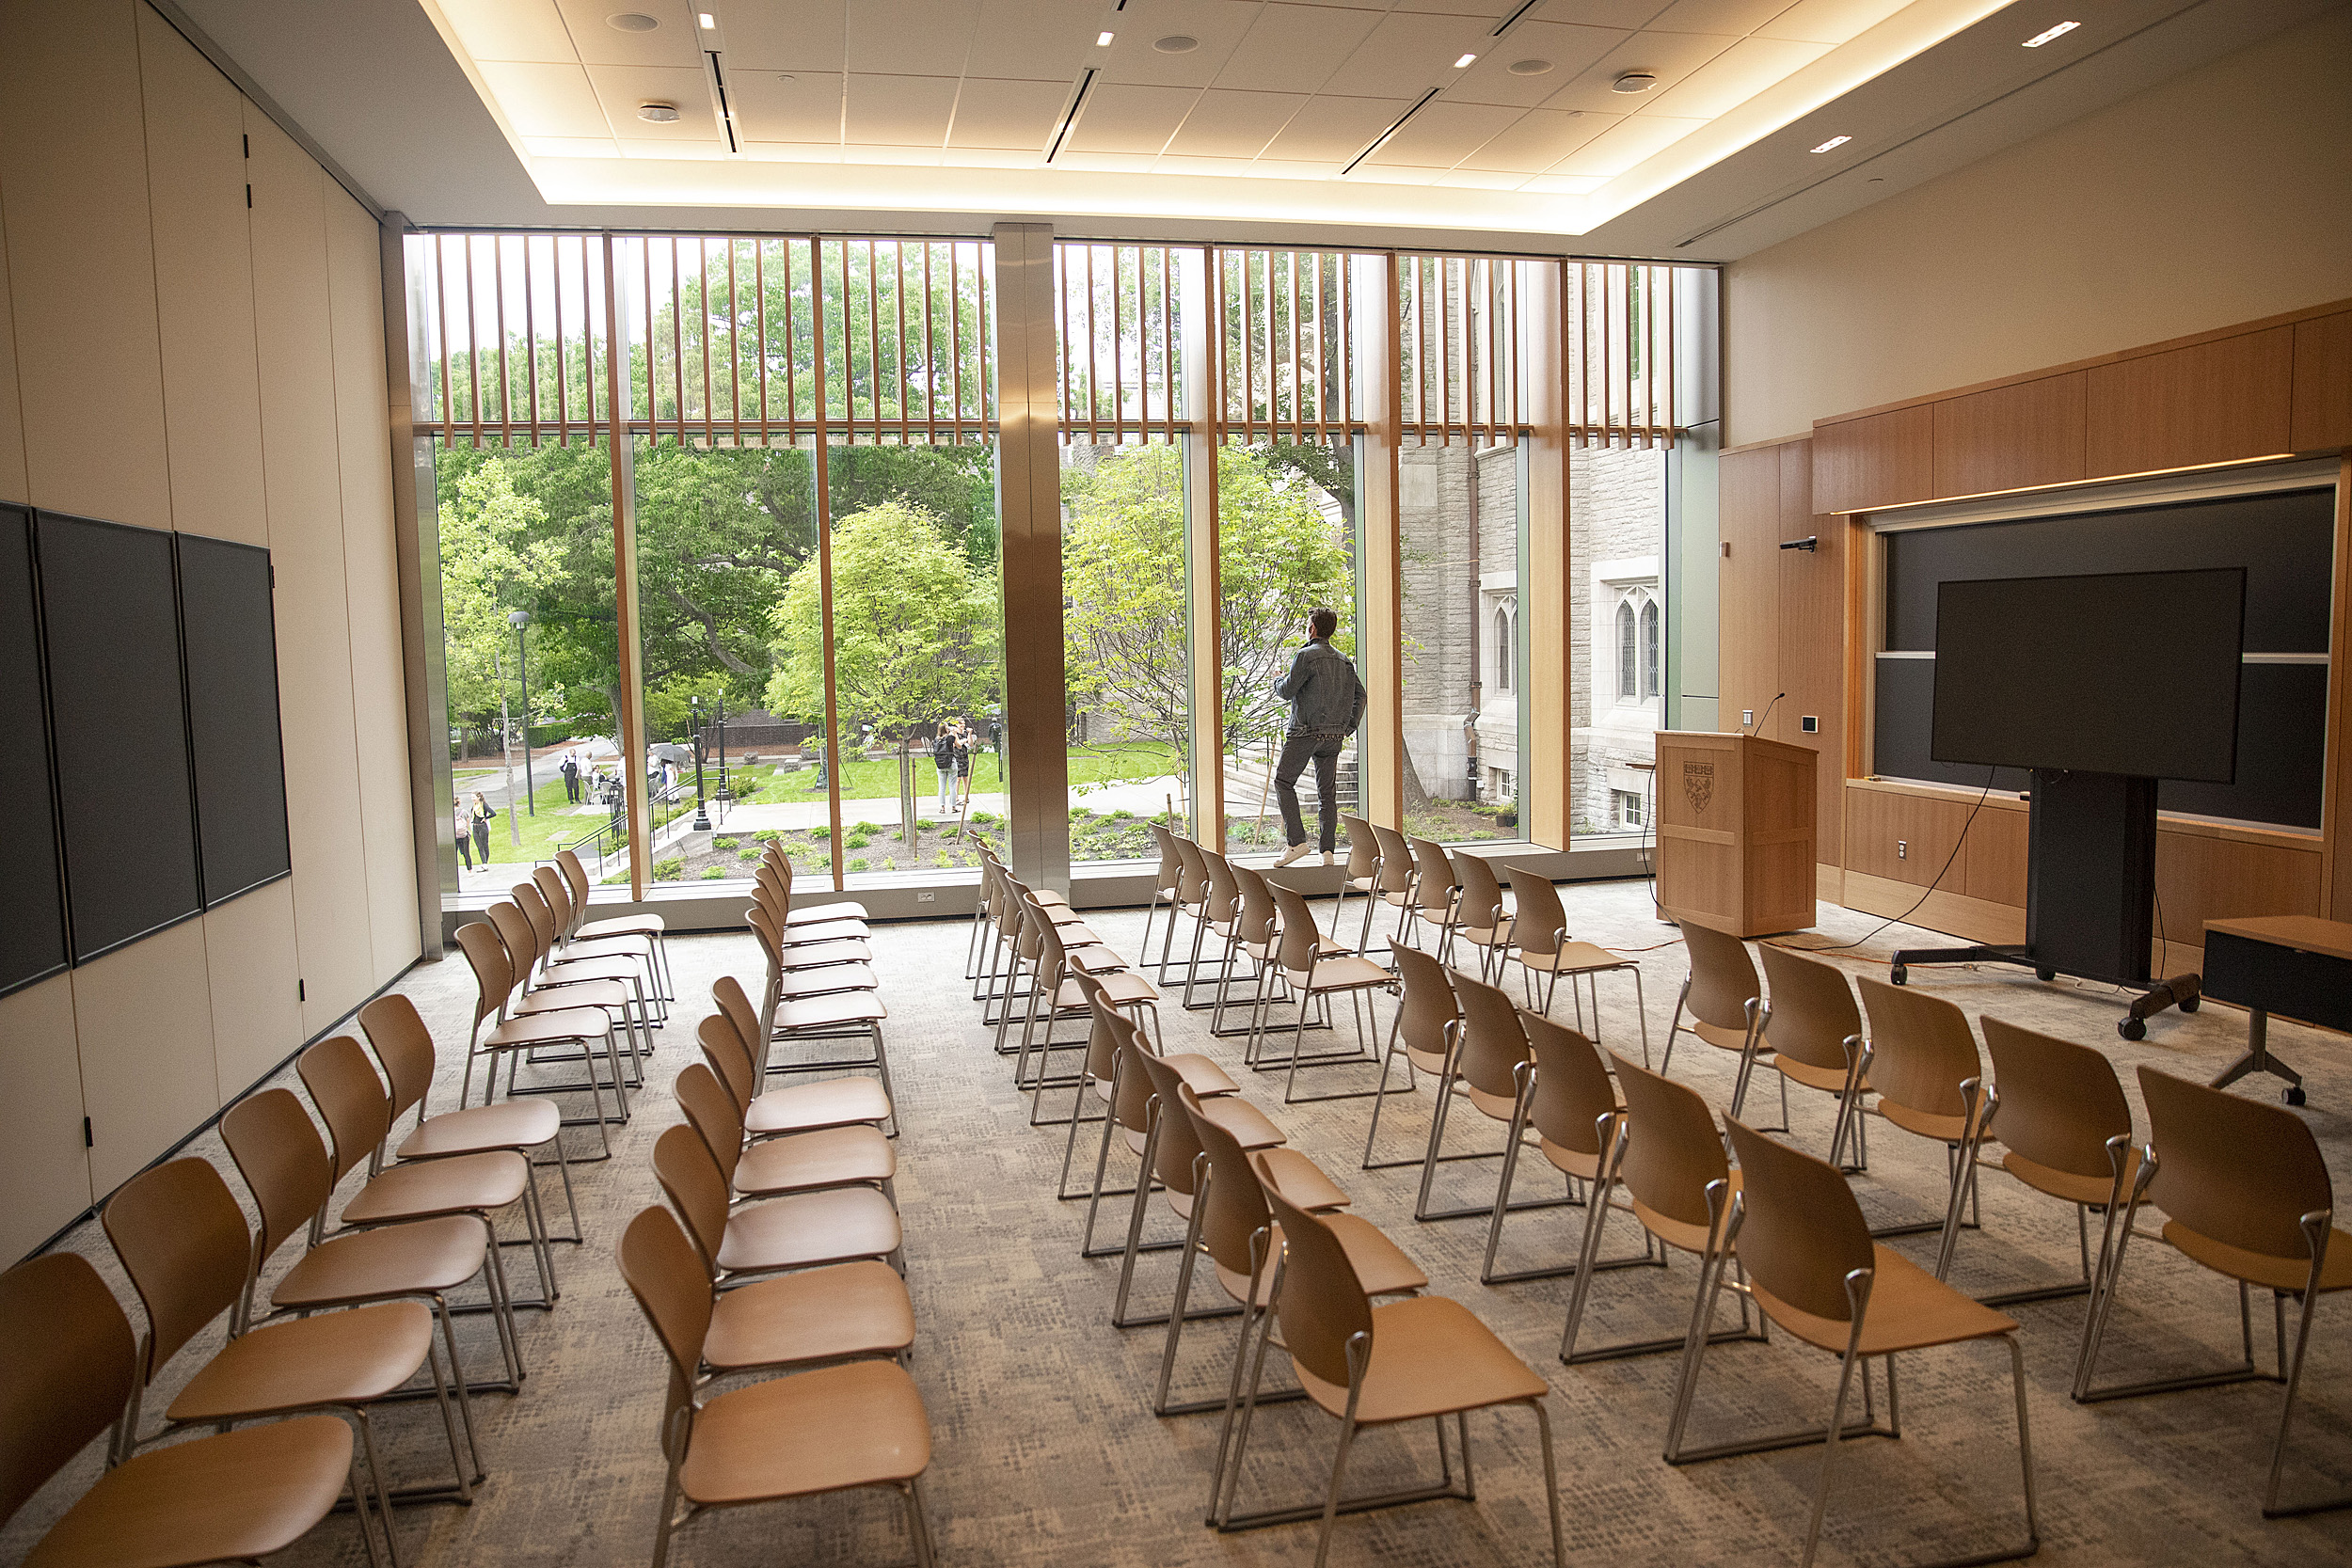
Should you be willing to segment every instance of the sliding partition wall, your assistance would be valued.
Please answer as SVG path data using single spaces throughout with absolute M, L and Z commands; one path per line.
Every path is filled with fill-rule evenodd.
M 1665 449 L 1675 440 L 1671 289 L 1713 286 L 1706 271 L 1483 256 L 1082 242 L 1019 226 L 984 241 L 703 235 L 416 234 L 408 239 L 412 371 L 421 468 L 434 476 L 451 787 L 443 873 L 453 901 L 489 897 L 564 847 L 627 896 L 738 880 L 771 839 L 820 887 L 967 879 L 980 843 L 1048 882 L 1076 864 L 1143 861 L 1155 819 L 1242 853 L 1282 843 L 1271 780 L 1288 714 L 1273 692 L 1319 606 L 1336 610 L 1372 705 L 1340 761 L 1341 807 L 1436 839 L 1568 845 L 1572 834 L 1638 828 L 1622 802 L 1661 716 Z

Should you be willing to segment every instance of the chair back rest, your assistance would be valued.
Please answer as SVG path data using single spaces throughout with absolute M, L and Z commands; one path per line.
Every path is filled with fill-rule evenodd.
M 2177 1078 L 2142 1064 L 2137 1071 L 2158 1167 L 2145 1196 L 2172 1220 L 2202 1236 L 2259 1255 L 2309 1261 L 2311 1248 L 2298 1222 L 2305 1213 L 2332 1213 L 2332 1187 L 2328 1169 L 2311 1129 L 2291 1111 Z
M 0 1274 L 0 1329 L 12 1350 L 0 1363 L 0 1524 L 11 1518 L 44 1483 L 120 1416 L 135 1383 L 135 1349 L 129 1322 L 93 1266 L 77 1253 L 58 1252 L 37 1257 Z
M 1898 988 L 1872 975 L 1857 977 L 1873 1049 L 1868 1080 L 1881 1100 L 1938 1117 L 1966 1116 L 1969 1104 L 1960 1086 L 1968 1080 L 1982 1078 L 1982 1059 L 1963 1011 L 1948 1000 L 1912 987 Z
M 780 980 L 783 965 L 783 950 L 776 924 L 767 909 L 756 904 L 746 908 L 746 925 L 757 940 L 768 973 L 767 983 L 772 989 Z
M 1415 902 L 1422 911 L 1442 919 L 1452 909 L 1454 895 L 1458 887 L 1458 879 L 1451 859 L 1442 846 L 1427 838 L 1415 837 L 1407 839 L 1417 870 Z
M 1194 1160 L 1202 1151 L 1191 1119 L 1181 1107 L 1177 1094 L 1184 1083 L 1180 1072 L 1157 1054 L 1138 1049 L 1130 1064 L 1141 1068 L 1156 1104 L 1152 1110 L 1157 1129 L 1153 1168 L 1161 1182 L 1171 1191 L 1189 1195 L 1195 1191 Z
M 757 1067 L 764 1053 L 758 1013 L 739 981 L 730 974 L 723 974 L 712 984 L 712 997 L 721 1013 L 732 1026 L 746 1054 Z
M 706 1064 L 693 1061 L 681 1069 L 675 1085 L 675 1097 L 683 1114 L 708 1148 L 724 1180 L 731 1184 L 742 1150 L 742 1123 L 734 1099 Z
M 1718 1029 L 1742 1030 L 1748 1027 L 1748 1004 L 1760 1001 L 1763 990 L 1745 943 L 1735 936 L 1692 922 L 1683 922 L 1679 927 L 1690 962 L 1690 979 L 1683 1004 L 1694 1018 Z
M 657 1139 L 652 1160 L 656 1177 L 664 1193 L 681 1215 L 702 1258 L 707 1275 L 716 1278 L 729 1205 L 728 1186 L 699 1133 L 690 1125 L 678 1124 L 666 1129 Z
M 1270 1226 L 1270 1213 L 1256 1172 L 1235 1136 L 1204 1116 L 1201 1103 L 1188 1085 L 1178 1088 L 1179 1114 L 1186 1119 L 1198 1145 L 1208 1156 L 1209 1167 L 1207 1192 L 1197 1196 L 1201 1203 L 1200 1240 L 1212 1258 L 1224 1268 L 1248 1275 L 1251 1268 L 1251 1238 Z M 1271 1257 L 1262 1259 L 1270 1268 Z
M 714 1307 L 708 1274 L 699 1264 L 694 1249 L 674 1215 L 658 1205 L 650 1205 L 631 1219 L 616 1250 L 620 1271 L 667 1354 L 673 1369 L 673 1403 L 679 1380 L 691 1387 L 695 1382 Z
M 1515 903 L 1513 940 L 1520 951 L 1545 958 L 1558 953 L 1565 936 L 1566 922 L 1556 888 L 1549 877 L 1539 872 L 1506 864 L 1502 869 L 1510 884 Z
M 1846 974 L 1832 963 L 1768 942 L 1761 946 L 1769 990 L 1769 1021 L 1762 1029 L 1769 1049 L 1814 1068 L 1843 1072 L 1850 1063 L 1845 1041 L 1864 1035 L 1863 1022 Z
M 534 964 L 543 962 L 552 951 L 558 927 L 557 918 L 533 881 L 522 881 L 510 887 L 510 897 L 522 923 L 498 920 L 494 908 L 493 916 L 517 964 L 527 977 Z M 516 945 L 516 937 L 521 936 L 523 945 Z
M 1345 876 L 1350 879 L 1375 876 L 1381 862 L 1378 841 L 1370 821 L 1360 816 L 1343 814 L 1341 820 L 1347 840 L 1348 857 Z
M 1273 942 L 1279 930 L 1279 918 L 1271 885 L 1263 875 L 1254 869 L 1237 864 L 1231 864 L 1231 870 L 1240 893 L 1241 906 L 1237 939 L 1245 942 L 1263 945 Z
M 1427 1055 L 1445 1056 L 1452 1047 L 1447 1034 L 1460 1017 L 1459 1001 L 1444 967 L 1435 957 L 1391 940 L 1391 958 L 1401 981 L 1401 995 L 1396 1015 L 1396 1039 L 1408 1049 Z
M 1154 1054 L 1141 1029 L 1126 1017 L 1105 1007 L 1098 1015 L 1115 1036 L 1113 1115 L 1123 1129 L 1139 1135 L 1148 1130 L 1151 1101 L 1154 1089 L 1149 1071 L 1139 1065 L 1142 1059 Z
M 209 1160 L 183 1157 L 144 1172 L 123 1185 L 106 1204 L 102 1219 L 105 1232 L 140 1298 L 150 1322 L 150 1336 L 137 1375 L 143 1383 L 151 1380 L 192 1337 L 238 1301 L 250 1261 L 251 1238 L 233 1195 Z
M 1381 825 L 1367 823 L 1375 846 L 1377 863 L 1375 891 L 1382 894 L 1407 892 L 1411 887 L 1415 865 L 1411 847 L 1400 832 Z
M 1711 1182 L 1728 1180 L 1729 1163 L 1711 1111 L 1697 1091 L 1611 1053 L 1629 1123 L 1626 1150 L 1618 1173 L 1629 1195 L 1644 1206 L 1680 1223 L 1705 1227 L 1710 1221 L 1706 1190 Z
M 1182 872 L 1182 863 L 1174 841 L 1175 836 L 1168 827 L 1155 821 L 1146 823 L 1159 857 L 1153 883 L 1155 891 L 1164 894 L 1174 891 Z
M 1181 835 L 1174 835 L 1179 863 L 1178 897 L 1180 902 L 1189 905 L 1197 904 L 1205 896 L 1209 879 L 1205 862 L 1200 846 L 1194 841 Z
M 574 850 L 566 848 L 557 851 L 556 862 L 571 892 L 571 924 L 564 933 L 567 941 L 584 922 L 586 910 L 591 895 L 591 884 L 584 866 Z
M 1285 1258 L 1276 1295 L 1276 1307 L 1285 1345 L 1298 1365 L 1325 1382 L 1345 1388 L 1351 1382 L 1347 1346 L 1358 1335 L 1363 1336 L 1363 1360 L 1368 1365 L 1373 1329 L 1372 1308 L 1343 1247 L 1327 1223 L 1286 1201 L 1260 1166 L 1261 1187 L 1272 1216 L 1283 1232 Z
M 578 922 L 572 896 L 564 879 L 555 867 L 543 864 L 532 869 L 532 879 L 554 918 L 553 938 L 556 944 L 568 941 Z
M 697 1026 L 697 1040 L 706 1062 L 738 1106 L 739 1114 L 746 1114 L 755 1093 L 752 1065 L 733 1023 L 721 1013 L 706 1016 Z
M 1836 1322 L 1850 1322 L 1853 1314 L 1845 1281 L 1849 1273 L 1875 1268 L 1875 1250 L 1867 1225 L 1845 1176 L 1832 1164 L 1726 1118 L 1726 1127 L 1740 1164 L 1742 1218 L 1737 1240 L 1738 1255 L 1754 1286 L 1807 1314 Z
M 1106 1086 L 1110 1084 L 1116 1066 L 1120 1036 L 1105 1018 L 1116 1018 L 1116 1009 L 1110 1005 L 1104 987 L 1097 977 L 1082 970 L 1073 969 L 1068 977 L 1074 982 L 1089 1009 L 1089 1026 L 1085 1071 L 1088 1077 Z
M 1205 911 L 1208 920 L 1221 927 L 1230 925 L 1241 913 L 1241 895 L 1236 878 L 1226 856 L 1203 848 L 1200 854 L 1209 883 Z
M 1531 1051 L 1518 1008 L 1505 991 L 1454 970 L 1447 974 L 1457 1000 L 1461 1014 L 1455 1069 L 1470 1086 L 1482 1094 L 1515 1101 L 1520 1085 L 1516 1070 L 1531 1060 Z
M 359 1008 L 358 1020 L 390 1085 L 392 1119 L 396 1120 L 413 1107 L 421 1105 L 429 1091 L 436 1064 L 436 1050 L 429 1029 L 408 995 L 392 990 L 377 997 Z
M 1616 1098 L 1608 1071 L 1594 1042 L 1575 1029 L 1522 1009 L 1518 1015 L 1535 1064 L 1534 1090 L 1530 1098 L 1529 1117 L 1544 1139 L 1582 1155 L 1598 1155 L 1601 1151 L 1598 1119 L 1617 1114 Z
M 2005 1148 L 2040 1165 L 2083 1177 L 2108 1177 L 2114 1172 L 2106 1139 L 2132 1134 L 2133 1116 L 2111 1062 L 2103 1052 L 1980 1015 L 1985 1046 L 1992 1059 L 1999 1104 L 1995 1133 Z
M 1321 945 L 1321 930 L 1305 898 L 1298 891 L 1269 879 L 1268 884 L 1276 903 L 1279 923 L 1279 966 L 1290 974 L 1303 977 L 1311 975 Z
M 334 1180 L 338 1183 L 379 1150 L 390 1130 L 391 1112 L 389 1097 L 364 1047 L 353 1036 L 334 1036 L 304 1051 L 297 1059 L 297 1072 L 327 1125 L 332 1149 Z
M 255 1198 L 261 1213 L 256 1267 L 323 1210 L 333 1190 L 332 1167 L 327 1153 L 299 1099 L 286 1088 L 275 1087 L 255 1093 L 235 1103 L 221 1117 L 219 1128 L 233 1160 Z
M 514 972 L 495 927 L 485 920 L 469 921 L 457 927 L 453 937 L 469 963 L 477 986 L 477 996 L 472 1022 L 476 1024 L 501 1012 L 513 989 Z
M 1065 945 L 1046 908 L 1033 898 L 1024 898 L 1025 928 L 1041 974 L 1049 982 L 1066 977 L 1070 969 Z
M 1460 891 L 1456 925 L 1473 930 L 1492 930 L 1500 925 L 1503 911 L 1502 892 L 1490 864 L 1481 856 L 1466 852 L 1454 855 L 1452 862 Z

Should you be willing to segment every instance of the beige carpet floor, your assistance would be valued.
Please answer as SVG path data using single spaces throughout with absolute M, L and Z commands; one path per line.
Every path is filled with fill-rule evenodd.
M 1216 1418 L 1150 1415 L 1163 1331 L 1108 1325 L 1118 1263 L 1075 1255 L 1084 1205 L 1054 1201 L 1063 1132 L 1033 1128 L 961 979 L 968 926 L 954 920 L 881 928 L 874 939 L 904 1132 L 898 1186 L 920 1336 L 913 1367 L 936 1433 L 927 1500 L 943 1564 L 1250 1565 L 1312 1561 L 1311 1525 L 1220 1537 L 1201 1525 Z M 397 1513 L 407 1564 L 620 1565 L 648 1559 L 663 1476 L 655 1443 L 666 1373 L 610 1251 L 630 1214 L 660 1198 L 647 1151 L 678 1115 L 669 1091 L 718 973 L 759 979 L 749 936 L 696 936 L 671 943 L 683 995 L 612 1162 L 575 1167 L 588 1245 L 557 1249 L 564 1294 L 554 1312 L 524 1314 L 525 1392 L 477 1401 L 488 1480 L 473 1506 L 417 1505 Z M 1210 1037 L 1204 1014 L 1163 1011 L 1168 1048 L 1209 1052 L 1429 1275 L 1435 1291 L 1466 1303 L 1550 1383 L 1569 1553 L 1579 1562 L 1671 1565 L 1794 1560 L 1820 1455 L 1805 1449 L 1673 1469 L 1660 1459 L 1675 1356 L 1566 1368 L 1555 1356 L 1571 1281 L 1479 1286 L 1484 1221 L 1413 1222 L 1417 1169 L 1359 1170 L 1369 1100 L 1283 1107 L 1279 1078 L 1242 1072 L 1239 1041 Z M 2084 1305 L 2079 1299 L 2020 1307 L 2044 1542 L 2041 1561 L 2061 1563 L 2352 1562 L 2352 1513 L 2265 1523 L 2257 1507 L 2281 1393 L 2269 1382 L 2086 1407 L 2065 1394 Z M 1900 1441 L 1855 1444 L 1842 1459 L 1821 1560 L 1899 1564 L 1992 1550 L 2023 1533 L 2006 1355 L 1980 1345 L 1906 1357 Z M 1343 1519 L 1331 1551 L 1335 1563 L 1529 1565 L 1549 1560 L 1535 1431 L 1523 1412 L 1472 1417 L 1478 1497 Z M 2010 971 L 1931 970 L 1914 981 L 1965 1006 L 2106 1048 L 2137 1107 L 2136 1063 L 2207 1078 L 2243 1047 L 2245 1015 L 2221 1006 L 2162 1017 L 2136 1046 L 2116 1038 L 2117 993 Z M 2217 1363 L 2236 1355 L 2235 1292 L 2162 1245 L 2135 1245 L 2104 1367 L 2116 1379 Z M 678 1538 L 679 1563 L 881 1563 L 905 1560 L 901 1522 L 888 1498 L 870 1493 L 702 1517 Z M 1696 1404 L 1693 1442 L 1818 1422 L 1825 1417 L 1836 1363 L 1780 1338 L 1710 1352 Z M 2074 1221 L 2063 1208 L 1988 1173 L 1981 1230 L 1963 1237 L 1954 1282 L 1979 1291 L 2060 1278 L 2076 1269 Z M 2293 1497 L 2352 1486 L 2352 1298 L 2323 1303 L 2288 1474 Z M 1652 1046 L 1661 1049 L 1686 959 L 1637 883 L 1565 889 L 1575 935 L 1641 955 Z M 1244 1508 L 1320 1497 L 1337 1425 L 1311 1406 L 1263 1411 L 1243 1485 Z M 2312 1126 L 2339 1181 L 2352 1183 L 2352 1039 L 2278 1024 L 2273 1049 L 2307 1074 Z M 1598 1337 L 1679 1334 L 1695 1277 L 1687 1263 L 1599 1275 L 1587 1331 Z M 1878 1123 L 1859 1194 L 1874 1222 L 1940 1212 L 1943 1151 Z M 455 958 L 405 977 L 444 1049 L 436 1108 L 450 1106 L 472 980 Z M 1435 1465 L 1423 1428 L 1367 1435 L 1351 1465 L 1351 1491 L 1401 1485 Z M 407 1405 L 381 1418 L 395 1480 L 433 1480 L 446 1456 L 430 1405 Z M 1571 1254 L 1583 1212 L 1570 1208 L 1515 1216 L 1502 1243 L 1505 1266 L 1529 1267 Z M 77 1457 L 0 1535 L 0 1561 L 13 1562 L 97 1474 L 92 1451 Z M 1234 1328 L 1229 1320 L 1189 1329 L 1177 1376 L 1182 1393 L 1222 1391 Z M 1433 1104 L 1428 1088 L 1388 1101 L 1383 1153 L 1417 1151 Z M 1733 1058 L 1686 1039 L 1672 1071 L 1724 1105 Z M 284 1556 L 297 1564 L 363 1561 L 347 1515 Z M 1629 1051 L 1640 1040 L 1629 984 L 1602 981 L 1605 1037 Z M 1831 1121 L 1828 1097 L 1792 1091 L 1793 1140 L 1819 1152 Z M 1440 1198 L 1469 1204 L 1491 1193 L 1493 1161 L 1443 1166 Z M 1935 941 L 1898 926 L 1836 957 L 1854 973 L 1879 972 L 1898 940 Z M 137 1306 L 93 1223 L 63 1243 L 95 1259 L 137 1319 Z M 1822 927 L 1795 942 L 1851 942 L 1878 923 L 1825 907 Z M 1177 1261 L 1164 1252 L 1141 1259 L 1139 1300 L 1165 1301 Z M 1092 917 L 1108 942 L 1134 956 L 1144 917 L 1123 911 Z M 1495 1147 L 1499 1130 L 1473 1115 L 1456 1120 L 1449 1148 Z M 463 1321 L 470 1366 L 492 1362 L 487 1321 Z M 166 1370 L 161 1391 L 185 1380 L 216 1327 Z M 1365 1069 L 1324 1069 L 1317 1088 L 1368 1085 Z M 2265 1307 L 2257 1304 L 2257 1354 L 2269 1355 Z M 1150 1234 L 1178 1228 L 1155 1198 Z M 1932 1237 L 1895 1243 L 1931 1262 Z M 189 1151 L 229 1164 L 210 1134 Z

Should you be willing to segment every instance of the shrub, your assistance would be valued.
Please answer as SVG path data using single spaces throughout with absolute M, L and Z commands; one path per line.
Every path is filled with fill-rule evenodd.
M 818 825 L 809 830 L 810 838 L 813 842 L 821 843 L 829 841 L 831 831 L 829 825 Z
M 853 872 L 863 872 L 869 869 L 869 862 L 864 858 L 857 858 L 848 862 L 847 870 Z
M 935 831 L 936 825 L 931 819 L 917 817 L 915 825 L 918 832 L 927 832 Z
M 976 827 L 993 827 L 1000 820 L 994 814 L 986 812 L 973 812 L 968 818 L 970 824 Z
M 755 841 L 763 843 L 779 841 L 783 836 L 781 830 L 765 830 L 756 832 L 752 835 Z
M 738 838 L 725 836 L 714 836 L 709 847 L 716 852 L 737 848 L 739 842 Z
M 881 831 L 880 825 L 867 821 L 862 820 L 852 825 L 851 832 L 862 834 L 869 834 Z
M 725 874 L 723 867 L 716 865 L 712 865 L 706 868 L 701 874 L 702 879 L 722 879 Z
M 866 847 L 871 841 L 863 830 L 850 834 L 844 839 L 845 847 L 853 849 Z
M 958 857 L 944 849 L 937 852 L 935 859 L 936 864 L 941 867 L 952 867 L 958 863 Z
M 1133 813 L 1123 808 L 1113 810 L 1109 815 L 1110 819 L 1116 821 L 1133 820 Z
M 745 848 L 738 851 L 738 860 L 746 863 L 754 863 L 761 860 L 762 852 L 758 849 Z
M 652 870 L 652 878 L 656 880 L 677 879 L 683 872 L 684 863 L 682 856 L 656 861 Z

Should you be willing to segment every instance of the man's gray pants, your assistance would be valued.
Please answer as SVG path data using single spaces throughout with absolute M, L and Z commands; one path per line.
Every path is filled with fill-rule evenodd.
M 1276 770 L 1275 784 L 1289 846 L 1304 844 L 1307 838 L 1296 786 L 1311 758 L 1315 766 L 1319 805 L 1321 852 L 1327 854 L 1335 852 L 1338 819 L 1337 784 L 1338 761 L 1345 736 L 1302 733 L 1288 736 Z

